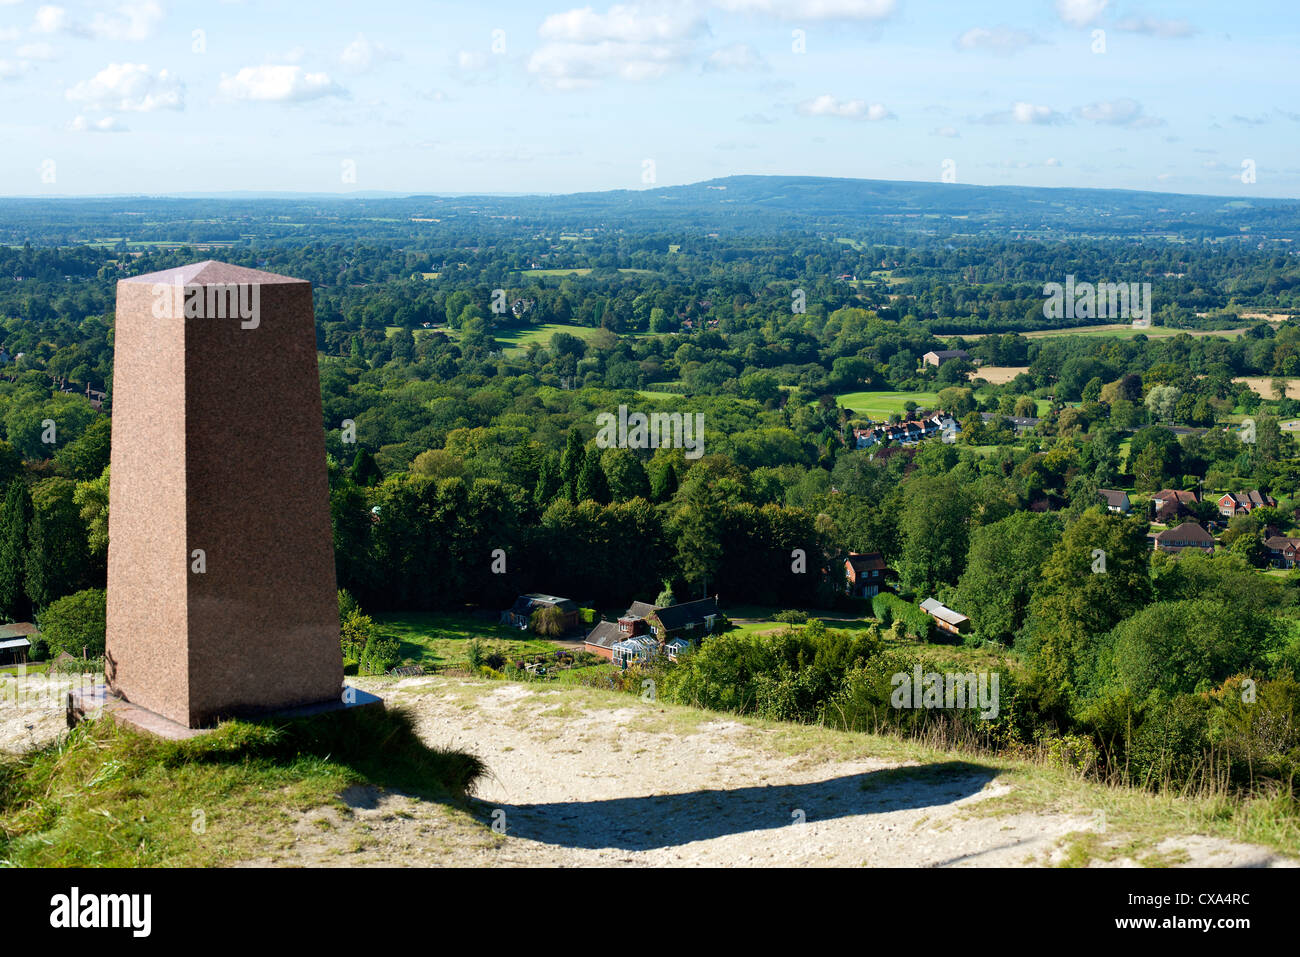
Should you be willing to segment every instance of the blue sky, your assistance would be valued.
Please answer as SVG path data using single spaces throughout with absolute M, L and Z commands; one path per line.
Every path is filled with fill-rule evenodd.
M 552 192 L 673 185 L 741 172 L 941 181 L 944 175 L 963 183 L 1130 188 L 1246 196 L 1300 196 L 1300 11 L 1292 0 L 1242 3 L 1105 0 L 1004 0 L 995 4 L 909 0 L 713 0 L 574 5 L 564 0 L 475 4 L 401 0 L 62 0 L 0 0 L 0 195 L 210 192 L 231 190 L 493 192 Z

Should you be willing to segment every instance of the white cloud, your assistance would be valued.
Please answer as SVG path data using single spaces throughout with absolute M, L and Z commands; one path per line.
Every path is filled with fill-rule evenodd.
M 31 29 L 33 33 L 44 34 L 50 34 L 69 30 L 71 22 L 64 8 L 51 5 L 43 5 L 36 11 Z
M 734 71 L 763 71 L 769 68 L 765 60 L 753 47 L 743 43 L 736 43 L 714 50 L 707 58 L 704 65 L 705 70 L 711 72 Z
M 31 60 L 48 61 L 54 59 L 54 48 L 48 43 L 39 42 L 26 44 L 17 49 L 17 56 L 22 59 Z
M 715 6 L 727 12 L 765 14 L 788 20 L 818 21 L 825 20 L 878 20 L 890 16 L 897 8 L 897 0 L 713 0 Z
M 876 121 L 895 117 L 882 103 L 871 103 L 858 99 L 838 101 L 828 93 L 798 104 L 797 111 L 804 116 L 829 116 Z
M 1045 166 L 1054 168 L 1063 166 L 1061 162 L 1058 158 L 1050 157 L 1045 162 Z
M 223 74 L 219 86 L 220 94 L 229 99 L 243 101 L 272 102 L 301 102 L 325 97 L 346 95 L 346 91 L 336 83 L 325 73 L 307 73 L 298 65 L 265 65 L 243 68 L 234 76 Z
M 25 73 L 28 68 L 28 64 L 21 61 L 0 60 L 0 81 L 15 79 Z
M 151 38 L 165 15 L 162 8 L 156 0 L 131 0 L 121 4 L 111 13 L 97 13 L 88 28 L 95 37 L 105 39 L 139 41 Z
M 21 31 L 16 28 L 0 28 L 0 43 L 8 43 L 15 42 L 21 36 Z
M 1102 14 L 1108 6 L 1109 0 L 1056 0 L 1056 8 L 1058 15 L 1063 22 L 1070 26 L 1078 28 L 1089 26 L 1098 21 Z
M 1141 104 L 1130 98 L 1121 98 L 1113 100 L 1096 102 L 1080 108 L 1077 112 L 1083 118 L 1100 124 L 1138 128 L 1149 128 L 1164 125 L 1165 121 L 1159 118 L 1146 115 Z
M 1009 55 L 1039 41 L 1032 33 L 1002 25 L 989 28 L 977 27 L 967 30 L 957 38 L 956 47 L 962 50 L 977 50 L 1002 55 Z
M 162 109 L 184 109 L 184 85 L 165 69 L 153 74 L 147 65 L 127 63 L 109 65 L 89 80 L 80 83 L 66 91 L 66 98 L 91 110 L 134 112 L 150 112 Z
M 98 11 L 89 23 L 73 19 L 64 7 L 48 4 L 40 6 L 35 13 L 31 31 L 37 34 L 64 33 L 80 37 L 116 40 L 139 41 L 151 38 L 165 14 L 158 0 L 126 0 L 109 11 Z
M 1007 110 L 986 114 L 976 119 L 975 123 L 994 124 L 1010 122 L 1028 125 L 1050 125 L 1065 122 L 1066 116 L 1046 106 L 1018 100 Z
M 108 116 L 97 120 L 89 120 L 83 116 L 79 115 L 71 122 L 69 129 L 74 132 L 107 133 L 127 132 L 128 128 L 115 117 Z
M 1014 122 L 1024 124 L 1039 124 L 1050 123 L 1059 121 L 1060 114 L 1058 114 L 1049 107 L 1021 101 L 1012 105 L 1011 117 Z
M 951 126 L 943 126 L 933 130 L 931 134 L 947 138 L 958 138 L 960 134 L 957 129 Z
M 593 86 L 601 78 L 616 77 L 633 81 L 656 79 L 684 62 L 693 54 L 698 38 L 707 32 L 707 26 L 699 15 L 683 6 L 650 9 L 635 5 L 615 5 L 603 14 L 586 7 L 548 16 L 539 29 L 539 35 L 544 42 L 530 57 L 527 68 L 546 86 L 557 89 L 575 89 Z
M 1188 38 L 1199 31 L 1185 19 L 1161 19 L 1143 16 L 1126 18 L 1116 22 L 1115 27 L 1121 31 L 1165 38 Z
M 364 34 L 360 34 L 345 48 L 340 56 L 341 63 L 347 68 L 356 72 L 366 72 L 383 62 L 395 60 L 399 58 L 396 54 L 388 50 L 383 44 L 369 40 Z

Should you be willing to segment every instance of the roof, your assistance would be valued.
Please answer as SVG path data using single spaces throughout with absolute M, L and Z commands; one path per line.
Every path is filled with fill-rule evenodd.
M 600 621 L 585 638 L 585 644 L 608 649 L 612 648 L 623 636 L 617 623 L 608 621 Z
M 0 640 L 8 639 L 26 636 L 34 636 L 40 634 L 38 627 L 34 624 L 29 622 L 19 622 L 8 624 L 0 625 Z
M 1152 498 L 1156 500 L 1171 500 L 1183 504 L 1193 504 L 1197 502 L 1197 497 L 1195 491 L 1165 489 L 1156 493 Z
M 28 648 L 32 645 L 29 640 L 25 638 L 17 638 L 13 639 L 0 641 L 0 650 L 10 650 L 24 648 Z
M 717 617 L 718 611 L 716 598 L 706 598 L 701 600 L 659 608 L 655 610 L 655 615 L 667 631 L 674 631 L 692 624 L 704 623 L 706 617 Z
M 1257 490 L 1252 490 L 1247 492 L 1235 493 L 1226 493 L 1217 500 L 1221 502 L 1226 498 L 1232 500 L 1236 505 L 1250 509 L 1275 505 L 1275 500 L 1270 496 Z
M 576 611 L 578 607 L 575 601 L 559 597 L 537 593 L 530 593 L 519 596 L 510 611 L 519 614 L 530 614 L 535 608 L 555 606 L 566 612 Z
M 920 607 L 929 614 L 952 625 L 956 626 L 969 621 L 967 617 L 944 605 L 934 598 L 929 598 L 920 603 Z
M 615 649 L 625 651 L 657 651 L 658 647 L 657 640 L 649 636 L 638 636 L 617 641 L 612 647 Z
M 870 552 L 857 554 L 852 553 L 848 555 L 846 561 L 851 564 L 855 571 L 859 573 L 871 571 L 883 571 L 888 568 L 880 552 Z
M 1161 543 L 1172 542 L 1185 542 L 1195 544 L 1213 545 L 1215 541 L 1212 535 L 1196 522 L 1187 521 L 1175 527 L 1166 529 L 1155 536 L 1156 540 Z
M 969 354 L 966 350 L 958 349 L 950 350 L 932 350 L 925 355 L 933 355 L 941 359 L 954 358 L 968 358 Z
M 644 602 L 634 601 L 629 607 L 623 617 L 628 617 L 647 618 L 656 611 L 656 606 Z
M 1127 494 L 1124 490 L 1104 489 L 1099 489 L 1098 494 L 1106 501 L 1108 505 L 1117 507 L 1122 506 L 1128 499 Z

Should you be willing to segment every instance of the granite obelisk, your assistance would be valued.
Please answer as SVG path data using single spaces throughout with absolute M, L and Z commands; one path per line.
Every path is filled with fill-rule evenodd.
M 246 716 L 340 701 L 343 678 L 311 283 L 219 262 L 206 262 L 119 281 L 115 338 L 109 528 L 106 675 L 109 696 L 188 728 L 205 727 L 227 716 Z

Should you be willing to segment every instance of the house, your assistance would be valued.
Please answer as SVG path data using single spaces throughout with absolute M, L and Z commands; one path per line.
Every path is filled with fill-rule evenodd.
M 1213 553 L 1216 543 L 1214 537 L 1199 524 L 1188 520 L 1175 527 L 1166 529 L 1155 535 L 1155 550 L 1177 553 L 1189 548 L 1194 548 Z
M 960 426 L 954 417 L 942 411 L 924 414 L 917 419 L 904 422 L 874 426 L 868 429 L 853 429 L 855 450 L 863 450 L 878 444 L 893 442 L 903 445 L 913 445 L 925 439 L 948 433 L 960 433 Z
M 40 631 L 35 624 L 28 622 L 0 625 L 0 664 L 13 664 L 26 662 L 32 645 L 39 637 Z
M 1035 429 L 1042 419 L 1035 417 L 1015 416 L 992 413 L 981 413 L 981 419 L 988 425 L 999 427 L 1004 423 L 1009 422 L 1016 432 L 1023 432 Z
M 887 565 L 880 552 L 850 553 L 845 560 L 845 570 L 847 582 L 847 593 L 853 597 L 869 598 L 879 593 L 889 571 Z
M 558 607 L 563 613 L 563 626 L 566 631 L 578 627 L 581 617 L 579 606 L 572 600 L 544 594 L 530 593 L 518 597 L 513 606 L 501 614 L 500 623 L 523 630 L 528 628 L 531 622 L 533 612 L 543 608 Z
M 923 355 L 922 360 L 924 364 L 939 367 L 945 362 L 953 360 L 970 360 L 969 354 L 966 350 L 958 349 L 944 350 L 930 351 Z
M 1190 506 L 1196 504 L 1198 500 L 1195 492 L 1191 491 L 1164 489 L 1154 495 L 1152 499 L 1154 506 L 1154 520 L 1166 524 L 1181 517 L 1193 515 Z
M 1109 511 L 1121 514 L 1126 514 L 1130 511 L 1131 505 L 1129 498 L 1126 492 L 1122 490 L 1104 489 L 1099 489 L 1097 493 Z
M 1225 493 L 1217 502 L 1220 512 L 1224 517 L 1231 518 L 1239 514 L 1247 514 L 1255 508 L 1264 507 L 1276 508 L 1276 500 L 1270 495 L 1254 489 L 1248 492 L 1234 493 Z
M 933 618 L 940 629 L 952 634 L 962 634 L 969 628 L 969 618 L 949 608 L 933 598 L 926 598 L 919 607 Z
M 598 622 L 584 641 L 586 650 L 624 666 L 632 662 L 646 660 L 647 649 L 653 646 L 653 654 L 662 654 L 673 660 L 707 634 L 712 632 L 718 613 L 717 597 L 667 606 L 657 606 L 642 602 L 634 602 L 616 622 L 604 621 Z
M 1265 539 L 1264 543 L 1269 552 L 1270 560 L 1274 567 L 1284 569 L 1294 568 L 1300 558 L 1300 538 L 1294 538 L 1274 535 Z

